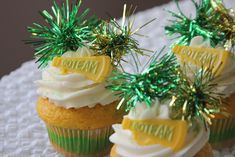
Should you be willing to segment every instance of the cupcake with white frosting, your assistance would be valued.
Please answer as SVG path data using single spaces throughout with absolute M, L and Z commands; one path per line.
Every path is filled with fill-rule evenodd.
M 108 138 L 112 131 L 111 125 L 115 123 L 121 122 L 124 111 L 116 111 L 117 101 L 118 99 L 111 90 L 106 89 L 107 83 L 104 82 L 98 83 L 89 79 L 83 75 L 78 73 L 73 73 L 63 74 L 59 68 L 54 66 L 50 63 L 48 67 L 44 68 L 42 72 L 42 79 L 35 82 L 37 83 L 39 98 L 37 104 L 37 111 L 40 117 L 46 124 L 50 140 L 55 149 L 67 156 L 101 156 L 109 151 L 111 145 Z M 64 59 L 68 58 L 91 57 L 95 53 L 91 50 L 86 48 L 81 48 L 74 52 L 67 52 L 63 54 L 61 58 Z
M 178 65 L 175 57 L 171 54 L 167 54 L 160 58 L 154 56 L 149 66 L 141 72 L 136 74 L 124 73 L 118 73 L 111 77 L 117 81 L 109 87 L 114 91 L 119 91 L 121 100 L 120 105 L 125 106 L 127 110 L 130 110 L 129 114 L 125 116 L 121 124 L 114 124 L 113 126 L 115 133 L 110 136 L 110 141 L 115 144 L 110 153 L 111 157 L 213 157 L 211 147 L 208 143 L 210 132 L 208 125 L 211 124 L 215 113 L 220 113 L 220 109 L 222 105 L 219 93 L 214 92 L 218 86 L 213 83 L 215 76 L 210 68 L 203 68 L 196 69 L 194 73 L 189 75 L 187 69 Z
M 220 113 L 215 115 L 215 118 L 212 119 L 210 141 L 215 148 L 230 147 L 235 144 L 235 107 L 234 103 L 235 95 L 235 62 L 234 58 L 235 38 L 235 15 L 233 9 L 228 8 L 221 0 L 216 1 L 214 0 L 209 1 L 199 0 L 201 1 L 191 3 L 195 8 L 195 16 L 193 17 L 186 15 L 178 6 L 179 12 L 171 12 L 174 18 L 170 24 L 165 27 L 166 33 L 170 36 L 174 36 L 178 39 L 172 44 L 173 52 L 178 51 L 176 55 L 180 62 L 184 59 L 183 64 L 188 65 L 191 69 L 188 74 L 192 73 L 192 69 L 200 67 L 202 63 L 205 66 L 210 66 L 215 69 L 212 71 L 217 71 L 217 78 L 213 82 L 218 85 L 215 92 L 220 92 L 224 102 L 224 108 L 227 109 L 222 111 L 229 114 L 224 114 Z M 183 52 L 179 54 L 179 49 L 189 52 Z M 191 50 L 194 50 L 193 54 Z
M 235 62 L 234 57 L 232 52 L 225 51 L 223 47 L 218 45 L 216 48 L 212 48 L 209 40 L 205 40 L 200 36 L 196 36 L 191 41 L 190 46 L 181 46 L 182 48 L 197 49 L 203 51 L 203 55 L 208 55 L 210 51 L 213 51 L 220 54 L 211 57 L 211 61 L 216 63 L 213 65 L 215 70 L 220 71 L 216 76 L 216 77 L 212 82 L 217 85 L 215 92 L 221 93 L 222 100 L 224 104 L 222 112 L 214 115 L 216 116 L 212 120 L 212 125 L 210 125 L 211 132 L 210 137 L 210 141 L 214 148 L 229 147 L 233 146 L 235 142 L 235 107 L 234 103 L 235 93 Z M 192 62 L 193 58 L 191 54 L 187 57 L 192 58 L 187 60 L 182 59 L 183 54 L 175 54 L 178 60 L 181 65 L 187 65 L 190 70 L 187 74 L 188 76 L 192 75 L 192 71 L 194 71 L 200 66 Z M 201 59 L 200 62 L 205 65 L 208 63 L 203 59 Z M 176 47 L 180 47 L 180 46 L 176 46 L 173 50 L 174 53 L 178 51 Z M 192 53 L 193 55 L 197 53 Z M 218 59 L 214 59 L 217 57 Z

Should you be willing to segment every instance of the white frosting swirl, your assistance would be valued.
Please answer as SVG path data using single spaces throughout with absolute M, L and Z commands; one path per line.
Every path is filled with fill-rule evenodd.
M 110 141 L 116 145 L 116 152 L 119 156 L 124 157 L 191 157 L 195 156 L 196 153 L 199 152 L 209 139 L 209 132 L 208 132 L 204 129 L 202 124 L 197 121 L 195 126 L 194 124 L 194 128 L 190 126 L 184 146 L 181 150 L 176 152 L 174 151 L 170 148 L 165 147 L 159 144 L 154 145 L 144 146 L 139 145 L 133 140 L 131 131 L 123 129 L 121 124 L 117 124 L 113 125 L 115 132 L 110 138 Z M 146 108 L 146 105 L 142 104 L 138 104 L 135 110 L 132 110 L 127 116 L 128 118 L 133 119 L 142 119 L 157 118 L 168 119 L 168 107 L 165 105 L 161 105 L 160 107 L 156 107 L 158 106 L 153 104 L 151 108 Z M 194 130 L 199 129 L 199 132 Z
M 228 62 L 225 67 L 223 72 L 220 75 L 215 81 L 216 84 L 218 84 L 218 88 L 217 89 L 219 93 L 223 93 L 224 95 L 224 97 L 228 97 L 235 92 L 235 59 L 233 55 L 230 55 Z M 190 46 L 197 47 L 203 47 L 210 48 L 210 41 L 208 40 L 203 40 L 203 37 L 199 36 L 192 38 Z M 224 48 L 218 45 L 216 48 L 220 49 Z M 190 65 L 191 69 L 195 68 L 193 66 L 193 65 Z
M 61 74 L 61 70 L 50 65 L 47 68 L 43 69 L 42 76 L 42 80 L 35 81 L 38 86 L 38 90 L 37 91 L 40 96 L 47 98 L 52 102 L 56 104 L 65 108 L 79 108 L 87 106 L 89 107 L 93 107 L 97 104 L 106 105 L 119 99 L 113 95 L 115 94 L 109 90 L 105 88 L 107 84 L 105 82 L 101 83 L 96 83 L 93 81 L 89 80 L 81 74 L 74 73 L 68 74 Z M 87 56 L 91 56 L 93 52 L 86 48 L 81 48 L 74 52 L 67 52 L 61 57 L 70 57 Z

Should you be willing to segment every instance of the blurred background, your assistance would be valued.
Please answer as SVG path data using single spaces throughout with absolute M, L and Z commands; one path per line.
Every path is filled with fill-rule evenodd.
M 4 75 L 9 74 L 13 70 L 17 68 L 24 62 L 33 59 L 33 48 L 29 45 L 25 45 L 22 40 L 29 39 L 30 34 L 27 32 L 26 27 L 31 26 L 33 22 L 41 23 L 45 22 L 44 21 L 37 12 L 45 9 L 50 9 L 53 1 L 51 0 L 8 0 L 6 1 L 2 1 L 0 5 L 0 20 L 1 18 L 0 30 L 0 78 Z M 80 9 L 90 8 L 90 13 L 95 14 L 99 17 L 103 18 L 107 18 L 107 12 L 114 17 L 118 18 L 122 16 L 122 8 L 125 3 L 132 4 L 137 6 L 137 12 L 145 10 L 151 8 L 155 6 L 160 5 L 167 3 L 172 0 L 83 0 L 82 8 Z M 60 2 L 60 0 L 55 1 Z

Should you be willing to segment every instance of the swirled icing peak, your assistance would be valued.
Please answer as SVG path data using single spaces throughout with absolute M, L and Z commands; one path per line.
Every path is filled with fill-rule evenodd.
M 42 74 L 42 79 L 35 82 L 37 83 L 38 89 L 37 91 L 40 96 L 47 98 L 52 102 L 59 106 L 66 108 L 79 108 L 87 106 L 89 107 L 93 107 L 97 104 L 106 105 L 112 102 L 117 100 L 118 98 L 114 96 L 114 93 L 106 89 L 106 82 L 98 83 L 88 79 L 84 76 L 80 74 L 76 73 L 62 74 L 60 69 L 56 68 L 49 64 L 47 68 L 43 69 Z M 84 47 L 79 49 L 75 52 L 67 52 L 61 57 L 72 57 L 91 56 L 95 53 L 91 50 Z

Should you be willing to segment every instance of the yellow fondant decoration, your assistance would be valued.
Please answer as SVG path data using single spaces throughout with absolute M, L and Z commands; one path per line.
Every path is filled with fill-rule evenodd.
M 62 73 L 66 74 L 69 73 L 80 73 L 87 77 L 89 79 L 94 81 L 98 83 L 103 82 L 107 77 L 109 75 L 112 68 L 110 57 L 106 56 L 92 56 L 88 57 L 75 57 L 77 58 L 71 57 L 55 57 L 52 62 L 52 66 L 53 66 L 57 67 L 61 69 Z
M 176 151 L 180 150 L 184 145 L 187 133 L 187 123 L 186 121 L 178 120 L 165 120 L 161 119 L 141 120 L 132 120 L 125 117 L 122 123 L 123 129 L 127 129 L 131 131 L 133 134 L 133 138 L 139 145 L 143 145 L 145 146 L 147 145 L 160 144 L 164 146 L 169 147 Z
M 213 68 L 212 71 L 216 75 L 218 75 L 222 73 L 224 69 L 228 62 L 229 56 L 229 52 L 224 50 L 225 49 L 206 48 L 200 48 L 188 46 L 181 46 L 177 45 L 173 48 L 173 52 L 177 57 L 180 60 L 181 64 L 191 64 L 195 65 L 199 68 L 201 68 L 203 66 L 206 68 L 211 67 L 209 68 Z

